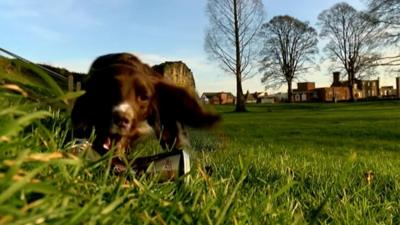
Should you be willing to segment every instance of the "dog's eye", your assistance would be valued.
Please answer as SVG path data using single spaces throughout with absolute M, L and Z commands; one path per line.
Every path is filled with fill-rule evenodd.
M 142 101 L 145 101 L 149 100 L 149 96 L 146 94 L 141 94 L 143 95 L 139 95 L 139 99 Z

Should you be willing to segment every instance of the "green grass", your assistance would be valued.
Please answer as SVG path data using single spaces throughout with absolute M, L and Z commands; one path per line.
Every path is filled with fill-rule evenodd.
M 68 113 L 40 102 L 2 91 L 0 95 L 0 224 L 311 224 L 400 224 L 400 101 L 392 101 L 364 103 L 270 105 L 251 105 L 247 113 L 232 113 L 233 107 L 229 106 L 216 107 L 223 115 L 223 122 L 212 131 L 191 131 L 192 150 L 190 150 L 192 167 L 190 174 L 173 182 L 159 183 L 150 177 L 137 177 L 132 172 L 120 177 L 109 173 L 110 159 L 108 155 L 97 161 L 91 163 L 75 157 L 55 153 L 65 153 L 72 143 L 68 141 L 69 127 Z M 162 151 L 154 140 L 137 146 L 137 152 L 130 156 L 153 154 Z M 363 174 L 371 169 L 375 175 L 370 185 L 366 181 Z
M 265 105 L 250 107 L 250 113 L 241 114 L 229 113 L 230 108 L 220 109 L 226 112 L 224 116 L 225 120 L 224 126 L 225 134 L 231 137 L 240 137 L 242 144 L 247 139 L 252 147 L 255 144 L 265 144 L 284 145 L 298 149 L 307 148 L 320 149 L 324 149 L 329 153 L 343 153 L 347 150 L 366 151 L 374 151 L 378 150 L 395 151 L 400 149 L 400 144 L 398 141 L 400 129 L 400 102 L 378 102 L 380 103 L 332 104 L 276 105 L 271 106 Z

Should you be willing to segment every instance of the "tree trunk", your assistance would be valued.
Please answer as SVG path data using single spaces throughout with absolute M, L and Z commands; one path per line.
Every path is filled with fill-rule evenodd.
M 352 72 L 348 72 L 348 76 L 350 95 L 350 100 L 351 102 L 355 102 L 356 101 L 354 87 L 355 82 L 354 75 Z
M 354 91 L 354 87 L 353 82 L 349 82 L 350 97 L 350 101 L 353 102 L 355 101 Z
M 292 81 L 288 81 L 288 101 L 289 103 L 293 103 L 293 98 L 292 85 Z
M 239 82 L 237 78 L 237 95 L 236 106 L 235 111 L 238 112 L 244 112 L 246 111 L 245 100 L 245 96 L 243 95 L 242 84 L 240 80 Z
M 240 47 L 239 30 L 238 18 L 237 5 L 237 0 L 233 0 L 234 4 L 234 20 L 235 40 L 236 60 L 236 72 L 237 92 L 237 96 L 236 107 L 235 111 L 238 112 L 246 112 L 245 99 L 243 94 L 242 85 L 241 62 L 241 51 Z

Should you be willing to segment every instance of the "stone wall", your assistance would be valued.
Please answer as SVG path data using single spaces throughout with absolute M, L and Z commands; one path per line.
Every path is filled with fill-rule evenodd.
M 186 64 L 181 61 L 177 61 L 175 62 L 165 62 L 161 64 L 153 66 L 153 69 L 168 79 L 169 79 L 179 86 L 181 87 L 185 87 L 193 91 L 195 91 L 196 85 L 195 87 L 195 82 L 192 71 L 188 68 Z

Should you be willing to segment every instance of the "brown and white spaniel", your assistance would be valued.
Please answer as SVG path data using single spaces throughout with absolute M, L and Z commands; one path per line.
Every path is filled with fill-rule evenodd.
M 99 154 L 104 154 L 114 146 L 126 152 L 137 139 L 153 132 L 160 140 L 162 147 L 180 149 L 185 147 L 188 143 L 184 126 L 199 127 L 208 127 L 216 123 L 221 118 L 216 114 L 205 111 L 193 93 L 183 88 L 177 86 L 168 81 L 161 75 L 157 73 L 130 53 L 107 54 L 96 59 L 91 66 L 88 79 L 84 86 L 86 93 L 77 99 L 73 109 L 71 117 L 75 130 L 75 136 L 81 138 L 89 138 L 94 127 L 95 131 L 95 139 L 92 146 Z

